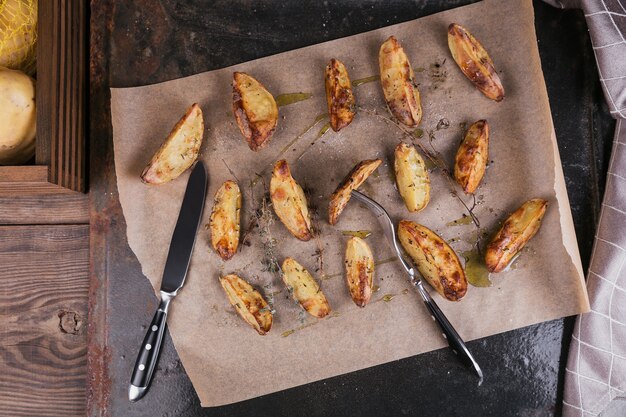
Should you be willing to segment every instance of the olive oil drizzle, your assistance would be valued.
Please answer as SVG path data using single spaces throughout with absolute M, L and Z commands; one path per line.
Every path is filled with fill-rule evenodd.
M 368 237 L 372 234 L 372 232 L 368 230 L 358 230 L 354 231 L 348 230 L 343 230 L 342 233 L 343 236 L 349 236 L 358 237 L 362 239 L 364 239 Z
M 322 113 L 317 116 L 312 124 L 308 126 L 297 136 L 293 139 L 285 146 L 281 150 L 275 159 L 279 158 L 284 154 L 300 139 L 306 134 L 314 127 L 320 122 L 328 117 L 328 113 Z
M 320 122 L 328 117 L 328 113 L 322 113 L 317 116 L 313 122 L 313 123 L 308 126 L 297 136 L 281 149 L 281 150 L 276 156 L 273 161 L 279 160 L 290 148 L 304 136 Z M 274 162 L 271 162 L 262 172 L 257 175 L 255 179 L 251 182 L 251 186 L 255 187 L 267 171 L 268 168 L 272 167 Z
M 476 287 L 489 287 L 493 285 L 490 278 L 490 274 L 482 258 L 476 249 L 464 252 L 462 254 L 465 259 L 465 273 L 469 283 Z
M 306 100 L 312 97 L 314 95 L 311 93 L 307 93 L 300 92 L 296 93 L 292 93 L 282 94 L 278 95 L 275 99 L 277 106 L 280 107 L 296 103 L 302 101 Z
M 308 145 L 296 159 L 296 161 L 298 161 L 316 144 L 319 139 L 323 137 L 323 136 L 330 128 L 330 122 L 327 122 L 320 130 L 318 133 L 317 137 Z
M 357 87 L 364 84 L 380 80 L 380 76 L 378 75 L 374 75 L 372 76 L 371 76 L 355 80 L 352 81 L 352 85 L 353 87 Z
M 318 324 L 322 322 L 321 320 L 316 320 L 286 331 L 281 334 L 281 337 L 287 337 L 296 332 L 313 326 Z M 328 316 L 329 320 L 331 318 L 335 318 L 340 316 L 340 313 L 337 311 L 332 311 Z
M 446 226 L 453 226 L 468 225 L 473 223 L 473 219 L 470 216 L 464 215 L 460 218 L 446 223 Z

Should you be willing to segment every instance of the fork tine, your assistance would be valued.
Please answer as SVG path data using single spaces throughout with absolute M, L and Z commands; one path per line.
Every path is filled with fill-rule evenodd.
M 353 190 L 352 195 L 356 199 L 367 206 L 371 210 L 375 212 L 378 216 L 382 215 L 386 215 L 386 212 L 382 206 L 367 196 L 357 191 Z

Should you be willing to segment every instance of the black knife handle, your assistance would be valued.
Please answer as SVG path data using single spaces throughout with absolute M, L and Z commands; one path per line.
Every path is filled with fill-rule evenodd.
M 482 372 L 466 345 L 460 336 L 436 303 L 424 288 L 420 281 L 416 285 L 420 291 L 426 306 L 430 312 L 433 318 L 437 323 L 442 331 L 442 335 L 447 341 L 449 346 L 463 364 L 475 370 L 482 381 Z
M 141 389 L 142 395 L 131 400 L 135 401 L 141 398 L 150 384 L 158 359 L 164 336 L 169 305 L 172 298 L 169 294 L 161 293 L 162 297 L 160 304 L 148 328 L 137 357 L 131 378 L 131 385 Z

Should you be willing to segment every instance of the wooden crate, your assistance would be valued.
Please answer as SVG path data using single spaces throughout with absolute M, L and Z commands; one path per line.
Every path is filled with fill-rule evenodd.
M 21 193 L 36 194 L 64 193 L 68 190 L 86 192 L 86 135 L 88 54 L 87 48 L 88 36 L 88 3 L 83 0 L 40 0 L 38 6 L 37 82 L 36 88 L 37 128 L 35 165 L 15 166 L 0 166 L 0 188 Z

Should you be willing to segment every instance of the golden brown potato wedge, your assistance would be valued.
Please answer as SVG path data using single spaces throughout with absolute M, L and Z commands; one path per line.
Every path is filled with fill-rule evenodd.
M 240 130 L 247 142 L 249 146 L 253 151 L 257 151 L 267 144 L 276 127 L 278 119 L 278 108 L 274 98 L 262 84 L 250 75 L 242 72 L 234 72 L 233 77 L 233 112 Z
M 333 58 L 330 61 L 325 70 L 325 86 L 330 123 L 331 128 L 336 132 L 349 125 L 355 115 L 356 101 L 353 93 L 350 79 L 346 68 L 342 62 Z
M 488 270 L 495 273 L 500 272 L 506 268 L 511 261 L 525 245 L 538 231 L 541 225 L 541 221 L 547 209 L 547 201 L 540 199 L 531 199 L 525 203 L 513 213 L 509 216 L 500 229 L 492 239 L 488 245 L 485 254 L 485 262 Z
M 454 175 L 457 182 L 467 194 L 473 194 L 480 184 L 485 172 L 489 156 L 488 152 L 489 138 L 489 126 L 486 120 L 479 120 L 471 125 L 465 134 L 464 138 L 457 152 L 455 160 Z
M 223 183 L 216 193 L 212 213 L 210 219 L 211 241 L 212 245 L 215 250 L 223 260 L 228 260 L 235 254 L 239 243 L 240 231 L 240 212 L 242 201 L 240 189 L 236 182 L 230 180 Z
M 398 190 L 404 201 L 407 208 L 410 212 L 416 212 L 425 208 L 429 202 L 430 196 L 430 180 L 427 168 L 425 162 L 414 147 L 401 142 L 395 149 L 394 168 Z
M 372 294 L 374 271 L 375 267 L 374 260 L 370 247 L 364 240 L 358 237 L 353 237 L 347 241 L 345 256 L 346 280 L 351 297 L 357 306 L 361 307 L 365 307 L 369 301 Z
M 451 23 L 448 29 L 448 43 L 453 59 L 458 65 L 465 76 L 487 97 L 498 102 L 504 99 L 504 89 L 498 74 L 491 59 L 479 41 L 472 36 L 465 28 L 455 23 Z
M 468 283 L 464 270 L 455 252 L 444 240 L 431 230 L 426 227 L 410 221 L 402 220 L 399 225 L 398 232 L 398 237 L 403 247 L 415 263 L 419 271 L 429 284 L 443 297 L 451 301 L 458 301 L 466 294 Z
M 395 37 L 391 35 L 381 46 L 379 52 L 379 63 L 381 83 L 385 99 L 391 112 L 400 122 L 409 127 L 417 126 L 420 122 L 422 117 L 422 109 L 421 105 L 420 94 L 414 82 L 414 73 L 410 63 L 402 47 Z
M 284 160 L 280 160 L 275 164 L 270 183 L 270 195 L 274 210 L 276 214 L 282 222 L 293 235 L 300 240 L 307 241 L 311 239 L 313 235 L 311 225 L 311 220 L 305 195 L 302 189 L 292 177 L 288 163 Z
M 292 258 L 286 258 L 282 265 L 282 278 L 285 284 L 292 293 L 295 300 L 311 315 L 318 318 L 322 318 L 329 314 L 330 310 L 329 304 L 318 283 L 305 268 Z
M 176 178 L 191 166 L 196 160 L 198 156 L 202 142 L 204 131 L 204 122 L 201 108 L 195 102 L 187 111 L 174 127 L 164 142 L 154 155 L 141 174 L 141 180 L 147 184 L 162 184 L 170 181 Z
M 358 163 L 350 172 L 330 197 L 329 212 L 329 223 L 332 225 L 336 224 L 338 218 L 350 199 L 352 191 L 357 189 L 382 162 L 379 158 L 372 160 L 365 160 Z
M 235 274 L 231 274 L 220 278 L 220 282 L 230 302 L 241 317 L 257 331 L 259 335 L 264 335 L 270 331 L 273 320 L 273 315 L 268 304 L 261 294 L 256 290 L 247 282 Z

